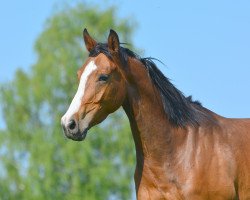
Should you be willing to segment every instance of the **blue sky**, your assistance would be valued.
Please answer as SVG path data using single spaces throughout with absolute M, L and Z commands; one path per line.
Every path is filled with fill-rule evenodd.
M 96 3 L 101 7 L 105 7 L 116 4 L 118 8 L 117 12 L 120 17 L 132 16 L 137 21 L 138 26 L 133 39 L 135 46 L 145 50 L 145 56 L 151 56 L 159 59 L 164 62 L 166 66 L 159 65 L 166 76 L 169 77 L 176 86 L 187 95 L 191 95 L 202 102 L 204 106 L 226 117 L 250 117 L 250 0 L 241 0 L 235 1 L 229 0 L 191 1 L 179 1 L 159 0 L 149 1 L 119 0 L 115 1 L 109 0 L 99 1 L 86 1 Z M 0 13 L 0 22 L 1 26 L 0 37 L 0 82 L 8 81 L 12 79 L 15 71 L 18 67 L 28 70 L 31 65 L 35 62 L 35 54 L 33 51 L 33 46 L 34 42 L 43 29 L 46 20 L 61 3 L 72 2 L 55 0 L 34 1 L 28 0 L 24 1 L 10 0 L 1 2 Z M 79 27 L 80 30 L 85 27 Z

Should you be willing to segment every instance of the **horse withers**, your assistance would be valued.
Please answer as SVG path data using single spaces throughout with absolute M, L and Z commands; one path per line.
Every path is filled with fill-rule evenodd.
M 118 35 L 115 31 L 110 30 L 107 43 L 97 43 L 88 33 L 85 28 L 83 35 L 86 47 L 89 52 L 89 56 L 84 64 L 78 71 L 79 86 L 70 106 L 61 120 L 65 135 L 70 139 L 80 141 L 85 139 L 88 129 L 101 122 L 110 114 L 122 106 L 128 116 L 135 144 L 136 156 L 135 182 L 137 198 L 141 200 L 152 199 L 188 199 L 192 200 L 199 199 L 250 199 L 250 119 L 231 119 L 222 117 L 203 107 L 199 102 L 193 101 L 191 97 L 185 97 L 161 72 L 151 58 L 142 58 L 129 49 L 120 46 Z

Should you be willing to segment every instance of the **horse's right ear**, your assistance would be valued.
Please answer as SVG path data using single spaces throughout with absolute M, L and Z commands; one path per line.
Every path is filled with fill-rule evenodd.
M 86 47 L 89 52 L 95 47 L 97 43 L 89 34 L 86 28 L 85 28 L 83 32 L 83 36 L 85 44 Z

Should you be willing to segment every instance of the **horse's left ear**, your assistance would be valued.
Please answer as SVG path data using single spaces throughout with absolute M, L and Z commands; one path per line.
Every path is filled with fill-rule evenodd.
M 95 47 L 97 43 L 89 34 L 86 28 L 85 28 L 83 32 L 83 36 L 85 44 L 86 47 L 89 52 Z
M 119 44 L 119 39 L 118 35 L 115 31 L 111 29 L 108 37 L 108 47 L 111 52 L 118 52 L 120 43 Z

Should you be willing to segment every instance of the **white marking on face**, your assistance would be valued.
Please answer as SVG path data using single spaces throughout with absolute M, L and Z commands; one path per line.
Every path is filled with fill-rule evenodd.
M 95 61 L 91 61 L 86 67 L 84 71 L 81 76 L 80 81 L 77 92 L 76 93 L 67 111 L 64 116 L 63 116 L 61 120 L 64 125 L 67 125 L 74 114 L 78 112 L 80 108 L 82 99 L 83 99 L 85 91 L 85 89 L 88 78 L 92 73 L 94 71 L 98 68 L 97 67 L 94 62 Z

